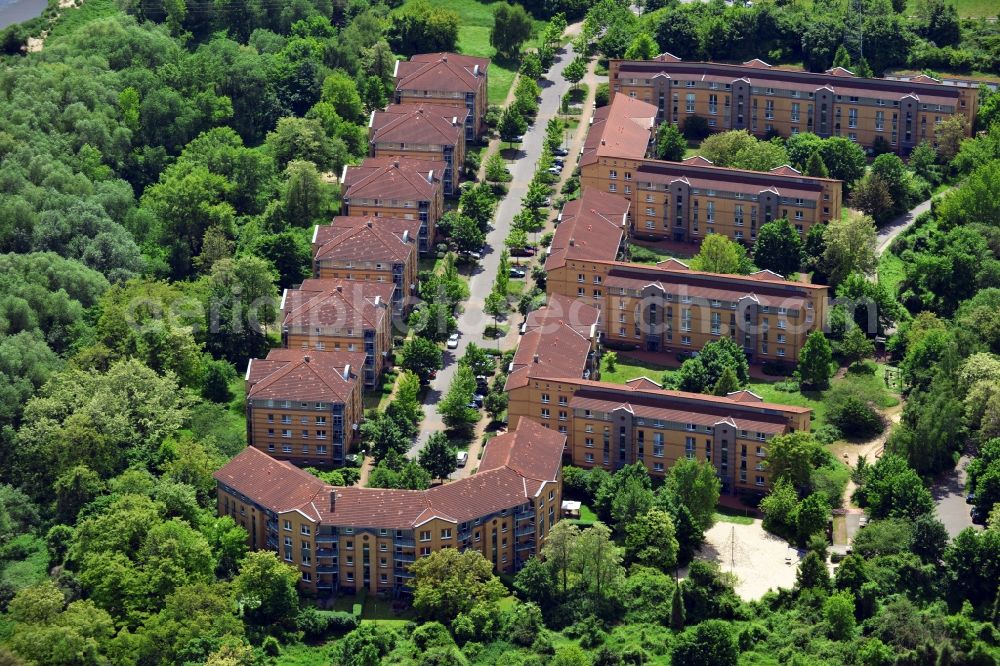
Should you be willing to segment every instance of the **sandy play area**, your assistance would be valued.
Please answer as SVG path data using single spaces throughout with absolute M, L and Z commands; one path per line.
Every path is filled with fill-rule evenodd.
M 755 600 L 760 598 L 771 588 L 792 588 L 795 583 L 797 568 L 800 558 L 797 552 L 785 541 L 764 531 L 761 520 L 755 520 L 751 526 L 718 521 L 706 534 L 706 542 L 697 557 L 717 562 L 723 572 L 735 574 L 738 579 L 735 588 L 738 595 L 745 600 Z

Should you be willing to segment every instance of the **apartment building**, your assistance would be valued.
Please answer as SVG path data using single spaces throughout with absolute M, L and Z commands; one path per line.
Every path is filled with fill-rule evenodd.
M 345 166 L 341 177 L 342 199 L 342 215 L 348 216 L 400 218 L 419 221 L 418 237 L 418 248 L 421 253 L 426 253 L 434 248 L 436 224 L 443 212 L 444 202 L 442 175 L 448 166 L 442 161 L 395 156 L 368 157 L 358 166 Z
M 291 461 L 297 465 L 325 467 L 344 464 L 346 455 L 355 441 L 362 416 L 362 387 L 358 375 L 365 362 L 365 352 L 330 352 L 295 349 L 271 349 L 266 359 L 251 359 L 245 376 L 247 433 L 248 445 L 279 459 Z
M 365 389 L 374 388 L 383 372 L 390 363 L 392 318 L 389 308 L 395 289 L 394 284 L 340 279 L 306 279 L 298 289 L 285 289 L 280 303 L 283 345 L 290 349 L 309 349 L 317 351 L 336 351 L 361 352 L 365 353 L 362 375 Z
M 766 172 L 716 167 L 700 155 L 677 163 L 645 158 L 645 147 L 653 134 L 646 120 L 655 113 L 655 106 L 619 94 L 599 121 L 591 125 L 581 160 L 581 187 L 619 195 L 630 201 L 629 221 L 634 236 L 649 239 L 697 243 L 709 233 L 718 233 L 747 244 L 755 242 L 760 226 L 775 219 L 787 218 L 804 240 L 811 225 L 840 218 L 842 203 L 842 182 L 834 179 L 806 177 L 788 165 Z
M 578 299 L 557 294 L 549 294 L 545 306 L 528 313 L 524 322 L 524 334 L 537 330 L 548 333 L 563 325 L 569 326 L 581 336 L 591 340 L 592 351 L 599 351 L 601 334 L 600 310 L 585 302 Z
M 413 55 L 409 61 L 397 61 L 394 76 L 396 84 L 394 98 L 395 104 L 430 103 L 468 109 L 468 114 L 464 122 L 466 142 L 476 140 L 486 132 L 485 117 L 488 106 L 488 77 L 489 59 L 445 52 Z
M 767 442 L 776 435 L 810 428 L 810 409 L 766 403 L 750 391 L 739 391 L 724 397 L 664 390 L 652 379 L 641 377 L 620 385 L 585 379 L 578 370 L 583 367 L 584 350 L 563 348 L 561 356 L 574 356 L 574 361 L 542 356 L 519 374 L 511 373 L 507 382 L 509 424 L 520 429 L 526 421 L 533 420 L 566 436 L 567 454 L 574 465 L 586 468 L 599 467 L 613 473 L 625 465 L 641 461 L 653 476 L 663 477 L 678 458 L 685 457 L 713 463 L 725 492 L 732 494 L 763 494 L 770 486 L 770 473 L 766 467 Z
M 567 256 L 598 259 L 609 258 L 613 260 L 623 257 L 627 249 L 630 202 L 625 198 L 594 188 L 584 188 L 580 198 L 566 203 L 557 219 L 557 225 L 551 242 L 548 248 L 544 266 L 546 271 L 556 270 L 565 264 Z
M 786 137 L 802 132 L 812 132 L 822 137 L 843 136 L 871 150 L 880 136 L 892 150 L 905 156 L 922 140 L 934 141 L 934 127 L 953 114 L 965 116 L 970 136 L 978 109 L 978 86 L 942 82 L 924 74 L 907 80 L 862 78 L 841 67 L 821 73 L 781 69 L 757 59 L 738 64 L 684 61 L 666 53 L 650 61 L 610 60 L 609 81 L 613 98 L 620 94 L 655 105 L 658 121 L 683 125 L 686 117 L 703 116 L 713 131 L 744 129 L 758 136 L 780 135 Z
M 546 291 L 588 303 L 601 310 L 601 331 L 604 344 L 618 348 L 670 353 L 687 350 L 698 351 L 708 342 L 727 336 L 742 345 L 751 362 L 796 363 L 799 351 L 812 331 L 821 330 L 826 319 L 828 290 L 826 286 L 786 280 L 769 270 L 747 275 L 714 274 L 692 270 L 681 261 L 673 259 L 653 265 L 571 257 L 562 266 L 548 272 Z
M 397 218 L 383 218 L 355 216 L 338 216 L 328 225 L 316 225 L 312 239 L 312 273 L 314 278 L 329 278 L 393 284 L 392 302 L 394 314 L 402 314 L 406 306 L 406 298 L 416 295 L 418 270 L 417 239 L 420 221 Z
M 470 113 L 468 109 L 438 104 L 419 103 L 415 104 L 395 104 L 387 106 L 385 110 L 372 112 L 369 123 L 369 155 L 374 157 L 399 156 L 409 158 L 445 162 L 445 168 L 441 177 L 445 196 L 457 195 L 460 177 L 465 155 L 465 124 Z
M 423 491 L 331 486 L 287 462 L 274 459 L 250 446 L 215 473 L 219 515 L 229 515 L 247 530 L 250 549 L 271 550 L 301 572 L 301 588 L 323 597 L 354 593 L 363 589 L 386 597 L 410 593 L 413 575 L 408 566 L 418 559 L 445 548 L 480 551 L 498 573 L 513 573 L 540 551 L 551 528 L 560 519 L 561 491 L 561 466 L 565 437 L 526 418 L 520 427 L 495 437 L 486 445 L 477 474 Z

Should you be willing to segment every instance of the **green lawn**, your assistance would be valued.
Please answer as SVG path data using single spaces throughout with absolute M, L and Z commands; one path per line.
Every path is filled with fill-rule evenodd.
M 670 258 L 675 258 L 683 260 L 690 259 L 692 255 L 678 252 L 674 252 L 658 246 L 645 245 L 637 241 L 633 241 L 630 245 L 630 251 L 631 261 L 638 263 L 642 263 L 655 264 Z
M 752 524 L 754 519 L 745 512 L 727 507 L 718 506 L 713 518 L 718 522 L 724 522 L 745 525 Z
M 822 393 L 817 391 L 793 392 L 787 392 L 779 390 L 775 387 L 776 382 L 770 382 L 755 380 L 751 380 L 749 390 L 762 397 L 765 402 L 794 406 L 807 407 L 813 409 L 812 422 L 812 428 L 815 429 L 825 424 L 826 407 L 822 399 Z
M 1000 15 L 1000 7 L 995 0 L 951 0 L 961 18 L 995 17 Z M 918 5 L 918 0 L 908 0 L 906 11 L 906 15 L 915 15 Z
M 457 48 L 459 52 L 470 55 L 494 58 L 495 50 L 490 44 L 490 33 L 494 22 L 492 5 L 474 0 L 429 0 L 429 4 L 436 7 L 443 7 L 457 13 L 460 20 Z M 500 62 L 494 60 L 489 67 L 488 97 L 490 104 L 503 104 L 512 86 L 518 63 Z M 542 21 L 535 21 L 535 36 L 524 44 L 524 48 L 538 47 L 538 36 L 546 23 Z M 414 0 L 408 0 L 404 8 Z
M 899 283 L 905 278 L 905 265 L 901 258 L 886 249 L 879 258 L 878 269 L 878 280 L 891 294 L 896 294 Z
M 613 371 L 607 368 L 607 355 L 601 360 L 601 381 L 622 384 L 635 378 L 644 376 L 659 384 L 664 374 L 670 368 L 660 365 L 643 363 L 632 359 L 619 356 Z
M 120 10 L 115 0 L 87 0 L 79 7 L 61 10 L 61 15 L 52 27 L 47 38 L 49 40 L 71 34 L 87 23 L 118 14 Z
M 326 666 L 333 662 L 333 656 L 330 651 L 332 644 L 310 645 L 298 643 L 290 645 L 283 646 L 282 651 L 275 661 L 276 666 Z

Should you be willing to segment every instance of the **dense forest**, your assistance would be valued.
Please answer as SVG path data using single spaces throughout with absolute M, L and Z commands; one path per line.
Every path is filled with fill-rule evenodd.
M 823 169 L 846 168 L 858 193 L 877 189 L 886 218 L 955 183 L 887 253 L 898 273 L 895 282 L 866 280 L 874 254 L 835 254 L 855 239 L 812 233 L 802 249 L 806 268 L 823 275 L 839 292 L 876 299 L 903 377 L 907 405 L 881 459 L 851 471 L 870 520 L 853 551 L 829 574 L 825 540 L 815 538 L 838 495 L 822 480 L 832 465 L 819 432 L 785 441 L 781 482 L 764 502 L 765 526 L 806 550 L 795 587 L 745 603 L 719 568 L 692 558 L 712 520 L 719 484 L 709 468 L 681 460 L 661 486 L 635 466 L 612 474 L 565 469 L 566 492 L 594 507 L 599 522 L 587 528 L 561 522 L 542 554 L 512 579 L 499 580 L 481 557 L 449 551 L 420 561 L 412 622 L 360 623 L 356 613 L 317 610 L 296 592 L 297 573 L 269 553 L 248 553 L 244 529 L 216 514 L 212 473 L 245 446 L 241 380 L 247 361 L 276 344 L 273 304 L 280 290 L 310 276 L 310 229 L 338 210 L 337 173 L 367 154 L 367 118 L 390 99 L 394 61 L 416 52 L 458 49 L 460 17 L 443 2 L 372 3 L 360 0 L 124 0 L 64 29 L 47 18 L 0 32 L 0 271 L 0 665 L 170 664 L 258 665 L 300 653 L 312 663 L 561 665 L 892 664 L 998 664 L 1000 654 L 1000 255 L 1000 94 L 984 92 L 977 138 L 925 147 L 904 166 L 888 158 L 850 171 L 833 145 Z M 945 0 L 921 0 L 913 13 L 897 0 L 757 2 L 752 6 L 646 0 L 640 17 L 615 0 L 532 0 L 523 4 L 535 19 L 585 20 L 578 50 L 603 58 L 667 50 L 681 57 L 799 64 L 813 71 L 844 63 L 879 74 L 895 68 L 970 74 L 1000 71 L 1000 29 L 996 22 L 963 20 Z M 967 447 L 979 453 L 970 466 L 970 493 L 991 527 L 947 539 L 926 486 Z M 778 146 L 800 167 L 826 148 L 805 137 Z M 872 405 L 843 397 L 844 425 L 865 421 Z M 837 357 L 851 354 L 846 312 L 830 336 Z M 27 37 L 52 27 L 42 50 L 24 55 Z M 864 50 L 844 33 L 845 20 L 863 26 Z M 674 576 L 679 565 L 690 565 L 682 584 Z

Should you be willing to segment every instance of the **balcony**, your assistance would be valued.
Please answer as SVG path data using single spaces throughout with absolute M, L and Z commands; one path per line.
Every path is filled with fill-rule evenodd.
M 415 540 L 412 538 L 397 538 L 399 537 L 393 539 L 393 544 L 397 546 L 407 547 L 411 548 L 415 547 Z
M 394 571 L 394 576 L 400 576 L 404 578 L 408 578 L 410 579 L 414 578 L 414 574 L 405 568 L 401 568 L 397 567 Z
M 395 562 L 400 563 L 411 563 L 415 561 L 416 557 L 414 553 L 395 553 L 394 558 Z
M 339 567 L 335 566 L 329 566 L 321 565 L 316 567 L 316 572 L 319 574 L 332 574 L 336 575 L 339 574 Z
M 515 531 L 515 537 L 530 536 L 534 536 L 536 529 L 534 522 L 518 527 Z
M 275 519 L 269 519 L 266 523 L 266 528 L 269 530 L 278 530 L 278 521 Z
M 266 543 L 266 547 L 271 550 L 276 550 L 278 546 L 278 542 L 277 542 L 276 538 L 269 538 Z
M 338 540 L 338 535 L 334 534 L 320 532 L 315 535 L 315 541 L 319 543 L 336 543 Z
M 526 541 L 517 543 L 515 546 L 515 550 L 517 551 L 534 550 L 535 546 L 534 538 Z
M 535 512 L 534 508 L 529 510 L 521 511 L 517 512 L 514 517 L 515 521 L 529 520 L 533 520 L 535 517 Z
M 316 556 L 322 558 L 329 557 L 333 557 L 337 555 L 337 548 L 317 548 L 316 552 Z

